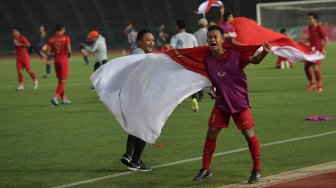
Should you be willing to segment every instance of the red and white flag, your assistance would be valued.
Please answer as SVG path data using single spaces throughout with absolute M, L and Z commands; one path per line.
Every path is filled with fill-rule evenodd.
M 206 87 L 210 87 L 211 83 L 208 78 L 205 63 L 205 57 L 209 51 L 209 47 L 198 47 L 189 49 L 178 49 L 169 51 L 163 54 L 146 54 L 132 55 L 114 59 L 105 64 L 92 74 L 91 80 L 100 99 L 114 116 L 124 130 L 130 134 L 140 138 L 149 143 L 154 143 L 159 136 L 164 125 L 167 119 L 179 103 L 194 93 Z M 260 46 L 249 46 L 247 47 L 238 47 L 238 50 L 251 56 Z
M 280 33 L 275 32 L 259 25 L 254 21 L 244 17 L 238 17 L 234 19 L 232 24 L 235 28 L 237 35 L 238 33 L 237 41 L 250 45 L 263 44 L 264 41 L 268 41 L 273 46 L 272 50 L 275 54 L 288 59 L 294 62 L 303 61 L 315 62 L 324 58 L 323 52 L 315 51 L 308 46 L 302 43 L 297 43 L 287 36 Z
M 197 9 L 196 14 L 202 14 L 204 15 L 209 12 L 212 7 L 224 7 L 224 4 L 219 0 L 209 0 L 204 2 L 198 7 L 198 11 Z

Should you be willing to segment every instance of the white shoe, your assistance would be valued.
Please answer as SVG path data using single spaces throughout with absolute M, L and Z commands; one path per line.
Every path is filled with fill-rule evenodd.
M 34 82 L 34 88 L 33 86 L 34 90 L 36 90 L 38 89 L 38 81 L 36 79 Z
M 16 90 L 19 91 L 23 91 L 24 90 L 24 86 L 23 85 L 19 85 Z

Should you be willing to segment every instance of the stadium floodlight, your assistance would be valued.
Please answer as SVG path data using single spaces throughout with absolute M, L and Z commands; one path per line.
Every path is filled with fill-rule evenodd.
M 313 12 L 319 15 L 321 21 L 326 24 L 331 23 L 336 24 L 336 0 L 305 0 L 303 1 L 290 1 L 286 2 L 264 3 L 258 3 L 256 6 L 257 16 L 257 20 L 258 24 L 262 25 L 269 28 L 289 27 L 293 27 L 302 26 L 307 24 L 307 13 Z

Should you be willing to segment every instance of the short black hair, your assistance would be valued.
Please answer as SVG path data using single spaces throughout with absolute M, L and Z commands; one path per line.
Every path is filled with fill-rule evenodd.
M 281 32 L 282 34 L 287 32 L 286 29 L 287 28 L 281 28 L 280 30 L 280 34 Z
M 65 25 L 61 23 L 57 23 L 55 27 L 55 30 L 58 31 L 63 30 L 61 29 L 65 28 Z
M 176 25 L 178 29 L 185 29 L 186 27 L 186 22 L 184 20 L 180 19 L 179 18 L 176 22 Z
M 138 42 L 142 40 L 145 34 L 149 33 L 154 34 L 150 31 L 152 30 L 147 29 L 143 29 L 139 31 L 137 35 L 136 41 Z
M 21 27 L 17 26 L 13 26 L 12 29 L 12 30 L 16 30 L 20 32 L 22 31 Z
M 232 14 L 232 16 L 234 15 L 230 12 L 225 12 L 223 16 L 223 20 L 226 21 L 228 21 L 228 19 Z
M 208 33 L 214 30 L 218 30 L 221 34 L 222 35 L 224 35 L 224 33 L 222 29 L 217 25 L 212 25 L 214 26 L 210 26 L 208 29 Z
M 310 16 L 317 20 L 319 20 L 319 18 L 317 14 L 315 13 L 308 13 L 308 16 Z

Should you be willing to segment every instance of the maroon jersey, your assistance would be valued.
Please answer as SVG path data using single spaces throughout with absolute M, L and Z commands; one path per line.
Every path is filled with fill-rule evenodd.
M 17 46 L 17 45 L 15 46 L 16 54 L 16 58 L 19 59 L 25 59 L 29 58 L 29 56 L 27 52 L 26 45 L 29 46 L 30 44 L 26 37 L 22 35 L 19 36 L 14 39 L 14 40 L 19 43 L 24 45 L 26 46 Z
M 315 47 L 317 51 L 318 50 L 322 52 L 323 46 L 323 45 L 322 41 L 327 37 L 326 34 L 325 30 L 319 25 L 315 26 L 317 27 L 309 27 L 308 31 L 309 33 L 309 37 L 310 47 Z
M 243 111 L 245 109 L 250 107 L 248 95 L 247 77 L 243 70 L 245 66 L 249 64 L 249 57 L 242 53 L 232 50 L 227 49 L 225 53 L 219 59 L 215 58 L 211 52 L 208 53 L 206 60 L 209 78 L 213 85 L 216 89 L 216 97 L 215 107 L 228 113 L 235 113 Z
M 57 34 L 55 35 L 49 39 L 48 45 L 52 50 L 54 54 L 54 57 L 55 61 L 66 58 L 67 60 L 68 58 L 67 46 L 70 45 L 70 38 L 66 35 L 61 34 Z

